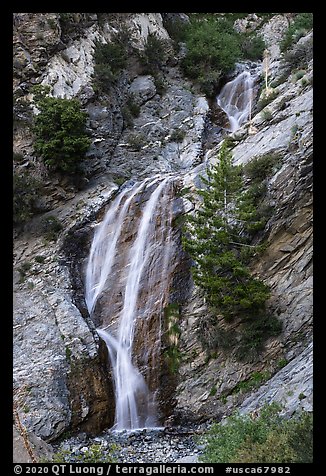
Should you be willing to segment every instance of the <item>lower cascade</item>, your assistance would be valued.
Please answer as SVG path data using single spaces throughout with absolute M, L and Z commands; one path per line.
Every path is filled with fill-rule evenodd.
M 230 125 L 230 133 L 234 132 L 244 123 L 250 118 L 253 100 L 255 77 L 248 71 L 243 71 L 234 79 L 224 85 L 216 99 L 217 103 L 226 114 L 227 114 Z
M 94 315 L 96 306 L 101 298 L 105 299 L 105 318 L 102 327 L 97 329 L 98 334 L 106 344 L 112 368 L 115 397 L 115 417 L 114 430 L 150 428 L 158 426 L 156 395 L 159 386 L 158 377 L 159 372 L 158 368 L 161 344 L 161 315 L 166 302 L 169 283 L 169 271 L 173 249 L 171 234 L 172 208 L 171 192 L 173 188 L 173 177 L 162 178 L 155 176 L 124 190 L 115 198 L 107 211 L 101 224 L 97 227 L 92 243 L 86 270 L 85 291 L 85 299 L 90 315 Z M 133 352 L 137 343 L 137 353 Z M 114 302 L 119 296 L 120 302 Z

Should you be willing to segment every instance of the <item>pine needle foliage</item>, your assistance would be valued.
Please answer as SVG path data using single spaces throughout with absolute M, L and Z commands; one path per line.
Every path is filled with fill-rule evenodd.
M 243 192 L 242 167 L 232 165 L 232 155 L 225 142 L 221 148 L 218 159 L 218 163 L 207 170 L 207 178 L 201 177 L 206 187 L 197 191 L 202 200 L 201 205 L 193 216 L 188 218 L 184 238 L 184 246 L 194 260 L 193 272 L 194 282 L 204 290 L 208 302 L 212 307 L 221 311 L 225 318 L 229 319 L 238 316 L 248 317 L 263 307 L 270 293 L 268 287 L 261 281 L 251 276 L 250 272 L 241 255 L 243 247 L 251 247 L 247 242 L 247 231 L 255 224 L 256 210 L 250 195 Z M 252 252 L 256 251 L 253 245 Z
M 200 177 L 205 187 L 197 191 L 201 202 L 195 213 L 186 219 L 183 236 L 183 246 L 193 259 L 192 273 L 194 281 L 202 290 L 209 308 L 215 313 L 222 315 L 229 322 L 239 318 L 243 328 L 240 349 L 244 346 L 246 353 L 251 348 L 256 353 L 260 351 L 267 337 L 278 334 L 281 329 L 279 321 L 266 311 L 266 302 L 270 295 L 270 289 L 263 281 L 253 276 L 248 266 L 251 257 L 259 251 L 259 245 L 251 245 L 253 234 L 262 227 L 261 217 L 255 202 L 256 195 L 250 188 L 246 190 L 244 187 L 242 166 L 233 166 L 231 153 L 225 141 L 221 147 L 216 164 L 207 170 L 207 177 Z M 239 357 L 243 358 L 245 353 L 240 350 Z
M 66 99 L 50 97 L 41 92 L 35 96 L 35 102 L 40 112 L 36 117 L 34 123 L 34 130 L 35 136 L 34 147 L 36 152 L 42 156 L 45 164 L 50 170 L 65 173 L 77 173 L 81 160 L 85 158 L 85 155 L 90 145 L 91 141 L 86 132 L 86 127 L 87 113 L 81 110 L 81 103 L 76 99 Z

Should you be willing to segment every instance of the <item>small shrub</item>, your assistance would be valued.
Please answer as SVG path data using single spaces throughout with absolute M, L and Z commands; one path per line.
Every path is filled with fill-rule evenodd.
M 71 360 L 72 351 L 71 350 L 67 345 L 65 348 L 65 354 L 67 362 L 70 362 Z
M 186 133 L 184 130 L 180 129 L 176 129 L 171 133 L 169 141 L 170 140 L 172 142 L 182 142 L 186 134 Z
M 144 68 L 143 73 L 150 74 L 155 76 L 165 63 L 168 58 L 169 52 L 169 47 L 167 41 L 160 38 L 154 33 L 149 33 L 143 51 L 140 55 L 140 60 Z
M 93 87 L 96 92 L 104 92 L 109 90 L 114 81 L 115 81 L 116 77 L 112 71 L 111 67 L 107 64 L 94 64 L 93 83 Z
M 28 274 L 28 272 L 31 268 L 32 267 L 32 263 L 28 262 L 24 262 L 18 269 L 20 276 L 19 283 L 23 283 L 25 280 Z
M 260 313 L 245 322 L 241 331 L 241 337 L 239 345 L 235 352 L 236 357 L 241 361 L 254 361 L 263 350 L 267 339 L 271 337 L 277 337 L 282 331 L 282 323 L 278 318 L 265 312 L 266 313 Z
M 217 392 L 217 389 L 215 385 L 211 388 L 211 389 L 209 393 L 209 396 L 215 396 Z
M 272 102 L 278 95 L 278 91 L 274 89 L 275 90 L 273 90 L 267 94 L 265 91 L 265 95 L 259 99 L 259 100 L 256 107 L 257 112 L 259 112 L 266 106 Z
M 140 113 L 140 105 L 137 104 L 133 99 L 134 98 L 128 98 L 126 105 L 133 117 L 138 117 Z
M 34 258 L 37 263 L 44 263 L 46 259 L 46 257 L 41 255 L 36 255 L 38 256 L 34 256 L 36 257 Z
M 170 345 L 164 353 L 164 356 L 168 366 L 169 370 L 172 374 L 176 374 L 178 371 L 180 366 L 181 360 L 181 353 L 177 346 L 175 345 Z
M 154 77 L 154 82 L 156 90 L 156 91 L 159 95 L 163 95 L 166 91 L 167 87 L 167 84 L 162 75 L 158 74 L 155 74 Z
M 312 44 L 312 40 L 302 44 L 297 44 L 294 48 L 290 50 L 285 52 L 283 60 L 286 65 L 292 70 L 299 69 L 307 69 L 309 61 L 312 59 L 313 51 Z
M 310 82 L 308 78 L 302 78 L 301 82 L 301 86 L 304 87 L 310 84 Z
M 96 64 L 105 64 L 110 66 L 112 73 L 116 73 L 125 67 L 127 58 L 123 46 L 118 43 L 102 43 L 98 41 L 95 44 L 94 56 L 94 60 Z
M 26 172 L 22 173 L 14 172 L 13 177 L 13 219 L 14 225 L 20 225 L 26 223 L 34 215 L 36 210 L 35 205 L 36 201 L 39 196 L 42 184 L 40 181 L 32 177 Z
M 111 86 L 117 78 L 121 70 L 126 67 L 127 57 L 125 47 L 121 44 L 117 42 L 107 43 L 102 43 L 98 41 L 95 43 L 94 58 L 94 72 L 93 76 L 95 89 L 101 92 L 105 92 L 109 90 Z
M 57 27 L 57 22 L 52 18 L 48 18 L 50 19 L 47 19 L 48 24 L 51 29 L 56 29 Z
M 293 81 L 296 82 L 300 79 L 304 77 L 303 76 L 307 73 L 306 72 L 305 70 L 300 70 L 296 72 L 293 76 Z
M 281 47 L 281 51 L 283 52 L 287 50 L 313 27 L 313 13 L 298 13 L 293 22 L 289 27 L 285 34 L 283 39 L 280 45 Z
M 119 176 L 114 178 L 114 182 L 119 186 L 123 185 L 126 182 L 127 178 L 125 177 Z
M 134 151 L 139 151 L 143 148 L 146 143 L 146 140 L 144 135 L 140 133 L 133 133 L 135 134 L 131 134 L 128 138 L 128 143 L 131 149 L 136 150 Z
M 258 414 L 240 416 L 237 412 L 230 416 L 225 424 L 215 423 L 200 442 L 205 443 L 205 448 L 200 460 L 206 463 L 279 463 L 312 462 L 312 414 L 305 412 L 288 420 L 280 416 L 281 406 L 275 403 L 269 405 L 265 404 Z
M 277 364 L 278 368 L 281 369 L 285 367 L 288 364 L 288 360 L 285 358 L 283 358 L 279 360 Z
M 139 116 L 140 112 L 140 106 L 134 101 L 132 97 L 129 97 L 126 102 L 122 109 L 122 113 L 124 122 L 124 127 L 133 127 L 134 123 L 133 119 Z
M 61 223 L 58 219 L 57 217 L 51 215 L 49 216 L 42 218 L 42 222 L 41 226 L 43 234 L 46 240 L 51 241 L 56 241 L 60 232 L 61 231 L 63 227 Z
M 282 84 L 287 81 L 288 77 L 288 74 L 283 74 L 270 83 L 270 87 L 274 89 L 281 85 Z
M 269 110 L 271 109 L 266 108 L 264 110 L 263 108 L 262 114 L 264 121 L 270 121 L 273 117 L 273 113 Z
M 259 183 L 259 188 L 262 184 L 260 183 L 269 177 L 272 175 L 273 170 L 280 164 L 281 160 L 281 156 L 277 154 L 268 154 L 256 158 L 247 163 L 244 167 L 244 173 L 251 181 Z M 258 196 L 261 196 L 261 190 L 258 194 Z
M 234 394 L 247 392 L 251 390 L 255 389 L 262 385 L 265 382 L 271 377 L 271 375 L 269 371 L 265 371 L 261 372 L 253 372 L 251 376 L 247 380 L 239 382 L 234 388 L 231 393 Z
M 261 60 L 263 57 L 264 50 L 266 49 L 266 45 L 264 39 L 260 36 L 251 34 L 250 36 L 244 38 L 241 43 L 241 47 L 242 53 L 244 58 L 252 61 Z

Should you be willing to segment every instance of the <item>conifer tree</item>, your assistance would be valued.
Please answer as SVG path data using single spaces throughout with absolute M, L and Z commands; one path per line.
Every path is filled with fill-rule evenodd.
M 216 310 L 228 320 L 238 317 L 245 321 L 260 320 L 265 312 L 265 303 L 270 295 L 269 287 L 260 280 L 252 276 L 247 265 L 248 256 L 256 251 L 256 247 L 249 244 L 256 218 L 256 210 L 254 202 L 249 192 L 243 190 L 242 167 L 232 165 L 232 155 L 225 140 L 222 145 L 218 157 L 217 163 L 207 170 L 207 178 L 201 177 L 206 187 L 196 191 L 201 199 L 201 203 L 194 214 L 187 219 L 183 236 L 184 249 L 189 252 L 193 260 L 193 266 L 192 270 L 194 281 L 204 292 L 207 302 L 212 309 Z

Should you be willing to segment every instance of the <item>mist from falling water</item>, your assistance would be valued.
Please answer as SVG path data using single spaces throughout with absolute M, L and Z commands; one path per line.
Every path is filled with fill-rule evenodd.
M 243 71 L 234 79 L 224 85 L 216 99 L 217 103 L 226 114 L 229 120 L 230 126 L 229 130 L 231 133 L 236 131 L 245 122 L 250 119 L 253 97 L 253 90 L 255 81 L 255 77 L 248 71 Z
M 107 345 L 113 373 L 116 409 L 114 429 L 118 430 L 157 427 L 156 409 L 154 396 L 150 392 L 143 376 L 133 362 L 132 355 L 137 314 L 137 303 L 142 275 L 151 255 L 153 247 L 157 247 L 156 243 L 151 242 L 155 240 L 154 223 L 155 211 L 161 195 L 171 178 L 161 179 L 156 177 L 135 185 L 131 190 L 126 190 L 117 196 L 108 210 L 102 223 L 97 229 L 94 236 L 86 269 L 85 298 L 89 313 L 93 313 L 97 302 L 106 285 L 119 251 L 118 242 L 124 228 L 124 224 L 128 217 L 128 209 L 139 193 L 152 186 L 156 186 L 144 207 L 138 223 L 138 229 L 135 240 L 129 249 L 127 272 L 123 300 L 123 307 L 119 316 L 118 327 L 115 335 L 105 329 L 97 329 L 98 334 Z M 166 271 L 170 246 L 168 233 L 166 243 L 161 245 L 163 256 L 163 272 Z

